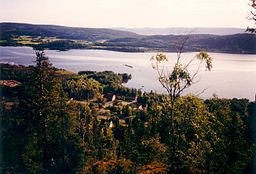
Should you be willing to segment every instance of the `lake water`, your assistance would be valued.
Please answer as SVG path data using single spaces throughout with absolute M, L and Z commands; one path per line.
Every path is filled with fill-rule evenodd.
M 157 79 L 157 72 L 152 69 L 150 58 L 157 53 L 129 53 L 99 50 L 71 50 L 62 52 L 50 50 L 46 50 L 45 52 L 52 64 L 56 67 L 65 69 L 76 72 L 83 70 L 87 70 L 100 71 L 109 70 L 120 73 L 127 73 L 132 74 L 132 79 L 125 85 L 128 87 L 132 87 L 148 91 L 152 90 L 163 94 L 166 90 L 161 86 Z M 256 88 L 256 55 L 238 54 L 209 53 L 212 58 L 213 56 L 213 68 L 211 72 L 201 71 L 197 80 L 198 82 L 184 92 L 187 93 L 200 94 L 200 98 L 210 98 L 213 94 L 217 94 L 220 98 L 246 98 L 251 100 L 255 100 Z M 0 47 L 0 58 L 2 63 L 9 63 L 26 65 L 30 65 L 34 64 L 35 58 L 35 53 L 33 49 L 29 47 Z M 166 53 L 170 61 L 168 66 L 171 68 L 176 57 L 176 53 Z M 195 56 L 196 53 L 184 53 L 182 57 L 186 61 Z M 128 67 L 124 65 L 131 65 L 133 68 Z M 191 70 L 193 72 L 193 66 Z

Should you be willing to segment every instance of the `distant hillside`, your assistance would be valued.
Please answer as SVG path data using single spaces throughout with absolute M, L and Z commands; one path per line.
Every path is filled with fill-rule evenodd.
M 239 53 L 256 53 L 256 35 L 250 34 L 238 34 L 234 35 L 219 36 L 215 35 L 189 35 L 189 38 L 183 50 L 184 51 L 198 51 L 203 50 L 213 52 Z M 121 38 L 107 41 L 101 44 L 103 46 L 116 48 L 117 47 L 127 47 L 131 48 L 135 47 L 144 47 L 145 49 L 159 51 L 172 51 L 170 52 L 176 51 L 175 46 L 178 39 L 181 39 L 186 36 L 176 35 L 156 35 L 154 36 L 149 36 L 141 38 Z
M 172 28 L 115 28 L 115 29 L 123 31 L 127 31 L 142 35 L 171 35 L 190 34 L 203 34 L 222 35 L 230 35 L 242 33 L 245 33 L 245 29 L 241 28 L 204 28 L 200 27 L 192 28 L 178 27 L 174 27 Z
M 36 37 L 40 36 L 47 37 L 56 37 L 62 39 L 86 40 L 90 41 L 105 40 L 118 38 L 131 37 L 138 37 L 138 35 L 137 34 L 125 31 L 114 30 L 110 29 L 98 28 L 83 28 L 69 27 L 50 25 L 38 25 L 19 23 L 0 23 L 0 36 L 3 37 L 3 36 L 7 37 L 13 35 L 20 36 L 22 35 L 26 35 Z
M 0 23 L 0 46 L 30 46 L 36 49 L 49 49 L 58 50 L 81 49 L 99 49 L 119 51 L 132 52 L 166 51 L 175 52 L 175 45 L 178 40 L 184 37 L 189 36 L 183 51 L 200 51 L 202 50 L 212 52 L 239 53 L 251 53 L 256 54 L 256 35 L 254 34 L 243 33 L 230 35 L 194 34 L 182 35 L 140 35 L 131 32 L 99 28 L 79 28 L 48 25 L 38 25 L 14 23 Z M 236 32 L 230 29 L 226 31 L 226 33 Z M 223 28 L 222 34 L 225 33 Z

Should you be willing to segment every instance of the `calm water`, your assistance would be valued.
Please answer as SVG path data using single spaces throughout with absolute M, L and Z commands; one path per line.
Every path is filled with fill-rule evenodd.
M 165 92 L 157 80 L 157 75 L 156 71 L 152 69 L 151 65 L 150 58 L 157 53 L 128 53 L 98 50 L 72 50 L 63 52 L 48 50 L 45 52 L 55 67 L 62 68 L 76 72 L 83 70 L 91 70 L 98 71 L 111 70 L 120 73 L 128 73 L 132 74 L 132 79 L 125 86 L 139 88 L 146 91 L 150 91 L 151 90 L 159 92 Z M 197 79 L 198 83 L 194 84 L 191 88 L 187 89 L 186 93 L 198 94 L 205 90 L 200 96 L 202 98 L 210 98 L 213 94 L 217 94 L 219 97 L 232 98 L 234 97 L 239 98 L 247 98 L 254 101 L 256 90 L 256 56 L 254 55 L 231 54 L 213 53 L 209 53 L 212 58 L 213 56 L 213 68 L 211 72 L 207 72 L 202 70 Z M 0 47 L 0 56 L 1 62 L 28 65 L 34 64 L 35 54 L 31 47 Z M 170 68 L 177 55 L 174 53 L 166 53 L 170 61 Z M 197 53 L 187 53 L 183 55 L 184 61 L 188 60 Z M 133 68 L 128 68 L 125 64 L 133 66 Z M 191 70 L 193 72 L 193 66 Z

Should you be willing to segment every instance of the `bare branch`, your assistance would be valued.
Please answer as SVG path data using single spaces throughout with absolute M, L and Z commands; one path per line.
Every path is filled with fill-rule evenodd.
M 202 68 L 203 63 L 205 64 L 205 68 L 210 71 L 212 67 L 212 58 L 205 52 L 200 52 L 186 63 L 183 62 L 182 57 L 182 51 L 189 37 L 187 36 L 186 36 L 177 41 L 175 46 L 177 51 L 177 53 L 176 62 L 172 68 L 167 68 L 166 62 L 168 62 L 168 60 L 166 56 L 162 54 L 158 54 L 150 59 L 153 63 L 152 62 L 152 67 L 157 71 L 158 75 L 158 79 L 160 83 L 166 90 L 173 104 L 180 96 L 181 96 L 184 90 L 188 88 L 193 84 L 195 84 L 195 79 L 199 73 Z M 191 75 L 189 72 L 189 67 L 194 66 L 193 63 L 196 63 L 196 60 L 200 61 L 195 65 L 197 66 L 194 73 Z
M 248 20 L 252 20 L 255 21 L 255 26 L 256 24 L 256 0 L 250 0 L 250 3 L 247 5 L 249 5 L 254 9 L 250 11 L 250 15 L 249 13 L 247 17 Z M 248 32 L 256 34 L 256 26 L 252 27 L 247 27 L 246 32 Z
M 205 92 L 208 88 L 204 88 L 201 92 L 196 94 L 197 97 L 198 95 L 198 97 Z

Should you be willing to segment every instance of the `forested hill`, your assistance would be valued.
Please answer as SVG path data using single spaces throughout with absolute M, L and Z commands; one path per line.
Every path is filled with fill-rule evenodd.
M 186 36 L 182 35 L 159 35 L 149 36 L 141 38 L 120 38 L 107 41 L 101 44 L 102 46 L 113 47 L 130 47 L 130 48 L 143 46 L 145 48 L 150 50 L 152 49 L 158 51 L 166 51 L 175 52 L 176 50 L 177 41 L 186 39 L 187 36 L 188 39 L 182 51 L 200 51 L 202 50 L 211 52 L 232 53 L 251 53 L 256 54 L 256 35 L 250 34 L 244 34 L 226 35 L 222 36 L 216 35 L 195 34 Z
M 81 49 L 101 49 L 118 51 L 135 52 L 164 51 L 176 52 L 175 45 L 178 39 L 179 40 L 188 36 L 181 35 L 153 35 L 149 36 L 136 34 L 131 32 L 117 30 L 98 28 L 80 28 L 49 25 L 37 25 L 17 23 L 0 23 L 0 46 L 31 46 L 37 49 L 41 48 L 58 50 Z M 237 53 L 247 53 L 256 54 L 256 35 L 254 34 L 240 33 L 242 34 L 226 35 L 194 34 L 190 34 L 183 50 L 184 51 L 200 51 L 202 50 L 210 52 Z
M 36 37 L 40 36 L 49 37 L 55 37 L 63 39 L 85 40 L 93 41 L 110 39 L 128 37 L 138 37 L 138 35 L 134 33 L 125 31 L 114 30 L 110 29 L 98 28 L 85 28 L 69 27 L 53 25 L 37 25 L 21 23 L 0 23 L 0 35 L 4 36 L 8 36 L 13 35 L 20 36 L 24 35 Z

